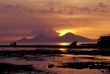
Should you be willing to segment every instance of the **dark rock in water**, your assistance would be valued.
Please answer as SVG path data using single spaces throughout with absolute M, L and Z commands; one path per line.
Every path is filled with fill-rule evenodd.
M 29 72 L 34 71 L 36 70 L 31 66 L 33 65 L 17 65 L 5 63 L 0 63 L 0 71 L 1 69 L 0 74 L 9 74 L 13 72 L 23 72 L 21 71 L 25 72 Z
M 69 45 L 73 46 L 76 46 L 77 45 L 77 41 L 74 42 Z
M 109 67 L 110 63 L 108 62 L 67 62 L 69 63 L 64 63 L 60 66 L 56 66 L 56 67 L 65 68 L 78 69 L 83 69 L 87 68 L 92 69 L 110 69 L 110 65 Z
M 47 68 L 52 68 L 56 65 L 51 64 L 47 66 L 49 67 Z

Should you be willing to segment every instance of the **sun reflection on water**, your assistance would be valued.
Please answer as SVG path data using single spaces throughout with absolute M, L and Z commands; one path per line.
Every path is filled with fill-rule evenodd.
M 60 51 L 65 52 L 66 52 L 67 49 L 65 48 L 59 48 Z

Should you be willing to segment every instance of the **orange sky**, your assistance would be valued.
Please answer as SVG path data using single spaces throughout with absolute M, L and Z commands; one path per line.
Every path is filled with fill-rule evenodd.
M 20 38 L 25 37 L 30 38 L 35 36 L 39 34 L 46 34 L 46 35 L 54 37 L 58 35 L 58 34 L 59 32 L 61 36 L 62 35 L 68 32 L 70 32 L 93 39 L 97 39 L 100 35 L 110 33 L 110 11 L 110 0 L 98 0 L 100 1 L 93 0 L 89 1 L 91 0 L 54 0 L 0 0 L 0 41 L 8 41 L 20 39 Z M 58 33 L 56 33 L 57 31 Z

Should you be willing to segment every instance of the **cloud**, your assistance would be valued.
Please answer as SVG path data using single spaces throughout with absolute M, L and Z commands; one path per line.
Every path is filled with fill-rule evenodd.
M 47 15 L 48 16 L 36 15 L 37 16 L 33 15 L 29 16 L 30 15 L 20 16 L 16 16 L 10 15 L 12 16 L 7 16 L 4 18 L 0 17 L 1 21 L 0 19 L 0 36 L 9 36 L 13 37 L 11 36 L 15 37 L 14 36 L 22 37 L 26 36 L 24 37 L 31 36 L 36 36 L 40 34 L 42 34 L 46 35 L 50 37 L 54 37 L 58 36 L 58 32 L 57 34 L 53 29 L 53 27 L 49 24 L 48 23 L 48 18 L 52 18 L 50 17 Z M 44 19 L 46 20 L 43 20 Z
M 53 28 L 44 24 L 41 24 L 39 25 L 35 28 L 36 29 L 32 31 L 32 34 L 40 35 L 41 34 L 45 35 L 49 37 L 58 37 L 58 33 L 52 29 Z
M 109 12 L 109 10 L 104 8 L 107 7 L 104 3 L 99 3 L 99 5 L 98 3 L 99 7 L 94 6 L 96 7 L 84 6 L 81 7 L 72 5 L 67 5 L 53 4 L 54 5 L 50 4 L 46 5 L 45 3 L 46 6 L 40 7 L 39 5 L 35 7 L 36 8 L 29 6 L 31 7 L 27 6 L 29 5 L 25 6 L 18 4 L 14 5 L 10 4 L 1 4 L 0 2 L 0 13 L 4 14 L 5 13 L 10 14 L 8 13 L 20 14 L 18 15 L 22 14 L 26 15 L 27 14 L 37 14 L 35 13 L 40 14 L 38 13 L 47 14 L 45 13 L 52 14 L 81 14 L 85 13 L 83 14 L 87 13 L 85 14 L 91 13 L 92 14 L 94 12 Z M 101 6 L 103 9 L 100 9 Z
M 108 6 L 103 3 L 99 3 L 99 7 L 105 8 L 106 7 Z
M 0 33 L 1 38 L 3 36 L 4 37 L 5 36 L 9 36 L 7 37 L 12 36 L 10 37 L 15 36 L 32 36 L 32 34 L 27 34 L 23 33 L 25 34 L 21 33 L 16 34 L 18 33 Z
M 22 8 L 18 5 L 14 6 L 9 4 L 1 4 L 0 2 L 0 13 L 8 13 L 14 11 L 12 10 L 17 11 L 15 10 Z
M 13 14 L 20 14 L 29 13 L 27 14 L 32 13 L 35 11 L 33 10 L 28 7 L 19 5 L 20 4 L 15 5 L 7 4 L 0 4 L 0 13 L 4 14 L 8 13 L 7 14 L 11 13 L 11 14 L 15 13 Z

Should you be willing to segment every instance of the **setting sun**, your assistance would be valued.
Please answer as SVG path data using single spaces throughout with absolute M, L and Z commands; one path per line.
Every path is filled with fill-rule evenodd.
M 69 45 L 71 43 L 59 43 L 59 45 Z
M 56 32 L 60 33 L 59 34 L 59 36 L 63 36 L 65 34 L 69 32 L 74 33 L 76 31 L 72 30 L 61 30 Z

